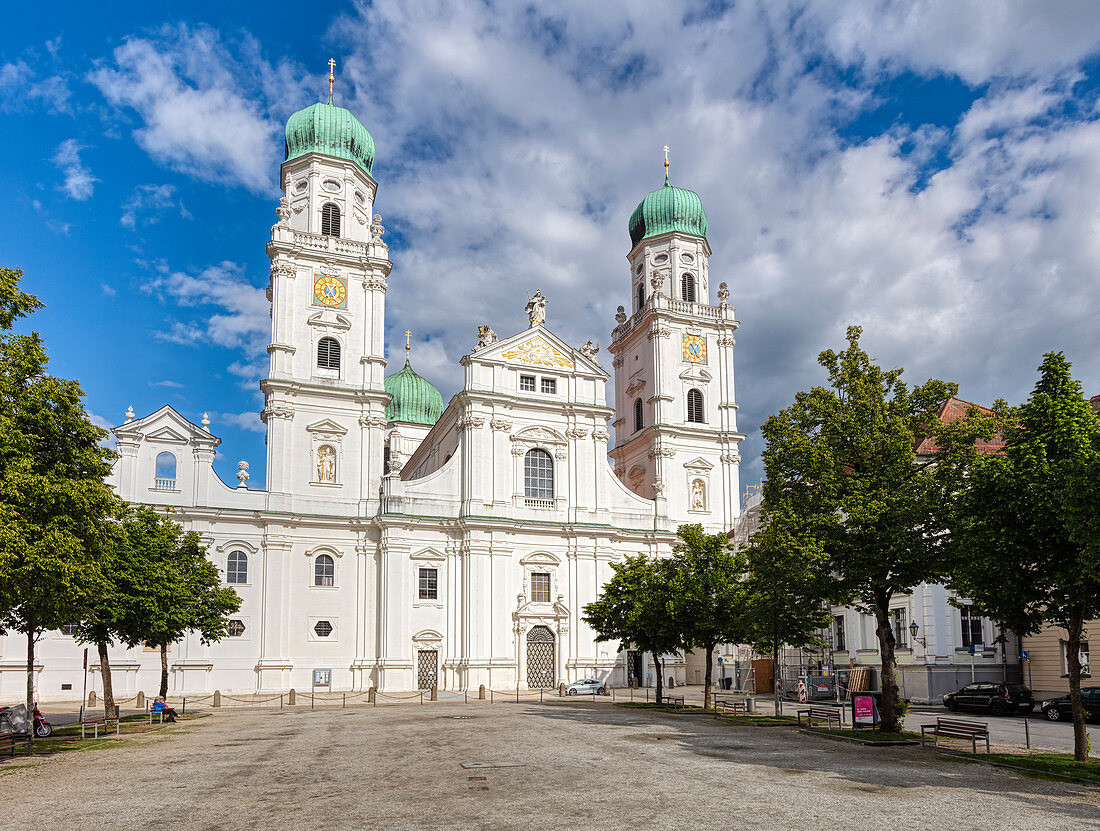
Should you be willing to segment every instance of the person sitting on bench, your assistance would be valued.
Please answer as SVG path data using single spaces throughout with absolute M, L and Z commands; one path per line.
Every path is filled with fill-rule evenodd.
M 170 723 L 176 723 L 177 712 L 172 708 L 168 707 L 163 697 L 157 696 L 153 704 L 153 710 L 154 714 L 163 713 L 164 720 Z

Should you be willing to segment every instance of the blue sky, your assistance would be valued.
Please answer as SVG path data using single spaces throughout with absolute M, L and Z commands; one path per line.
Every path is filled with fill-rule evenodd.
M 728 281 L 738 313 L 737 382 L 747 484 L 760 477 L 758 424 L 820 378 L 816 354 L 842 345 L 845 326 L 860 323 L 871 355 L 917 382 L 932 376 L 959 381 L 963 397 L 982 402 L 1026 397 L 1044 350 L 1064 349 L 1090 392 L 1099 392 L 1100 138 L 1097 110 L 1100 5 L 1082 2 L 946 2 L 542 3 L 530 6 L 457 0 L 303 7 L 299 4 L 112 4 L 110 14 L 84 4 L 60 3 L 47 16 L 26 5 L 10 9 L 0 57 L 0 166 L 6 187 L 0 207 L 0 263 L 25 269 L 25 286 L 48 304 L 33 322 L 46 338 L 54 373 L 80 378 L 99 423 L 116 425 L 129 404 L 142 415 L 168 402 L 197 422 L 206 410 L 223 442 L 215 467 L 231 482 L 239 459 L 250 461 L 254 484 L 263 481 L 264 449 L 257 380 L 264 373 L 267 326 L 265 243 L 274 214 L 284 118 L 325 95 L 327 59 L 337 58 L 337 102 L 354 110 L 376 138 L 378 201 L 395 265 L 387 298 L 388 344 L 399 355 L 406 327 L 414 331 L 414 365 L 450 396 L 462 378 L 456 360 L 472 346 L 480 322 L 506 334 L 521 328 L 526 291 L 540 285 L 550 300 L 548 323 L 571 342 L 608 341 L 616 305 L 629 301 L 626 220 L 641 196 L 661 183 L 661 145 L 672 146 L 672 181 L 699 192 L 710 216 L 711 282 Z

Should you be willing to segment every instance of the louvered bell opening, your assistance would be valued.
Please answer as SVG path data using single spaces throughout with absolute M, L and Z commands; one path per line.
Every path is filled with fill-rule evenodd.
M 325 337 L 318 342 L 317 353 L 317 367 L 326 369 L 339 370 L 340 366 L 340 345 L 338 341 L 333 338 Z
M 339 237 L 341 229 L 340 226 L 341 222 L 340 211 L 336 205 L 330 204 L 325 204 L 322 209 L 321 235 Z
M 688 412 L 688 422 L 699 423 L 704 423 L 703 401 L 703 397 L 700 391 L 695 389 L 690 389 L 687 396 Z
M 682 276 L 681 289 L 681 300 L 692 303 L 696 302 L 695 279 L 690 275 L 686 274 Z

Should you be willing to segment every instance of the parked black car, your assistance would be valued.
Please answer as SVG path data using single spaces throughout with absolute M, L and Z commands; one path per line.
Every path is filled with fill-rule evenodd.
M 1071 718 L 1071 706 L 1069 694 L 1060 697 L 1043 701 L 1041 705 L 1041 711 L 1048 720 L 1057 721 Z M 1086 720 L 1096 721 L 1100 722 L 1100 687 L 1081 688 L 1082 703 Z
M 961 689 L 944 695 L 943 703 L 952 712 L 960 709 L 971 710 L 980 710 L 995 715 L 1017 713 L 1029 714 L 1034 709 L 1035 703 L 1031 692 L 1024 684 L 979 682 L 967 685 Z

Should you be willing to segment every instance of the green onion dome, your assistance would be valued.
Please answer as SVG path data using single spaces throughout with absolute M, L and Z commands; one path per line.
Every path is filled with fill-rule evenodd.
M 442 396 L 436 387 L 413 371 L 408 358 L 403 368 L 396 373 L 384 378 L 384 390 L 391 395 L 392 399 L 386 409 L 386 421 L 434 425 L 442 415 L 443 409 Z
M 292 114 L 286 123 L 285 160 L 289 161 L 309 153 L 314 152 L 355 162 L 367 173 L 371 173 L 375 151 L 374 141 L 370 133 L 350 111 L 330 103 L 318 103 Z
M 664 186 L 648 194 L 637 207 L 629 219 L 629 231 L 632 247 L 637 245 L 641 240 L 670 232 L 681 232 L 706 237 L 708 226 L 708 218 L 698 195 L 693 191 L 672 186 L 666 178 Z

